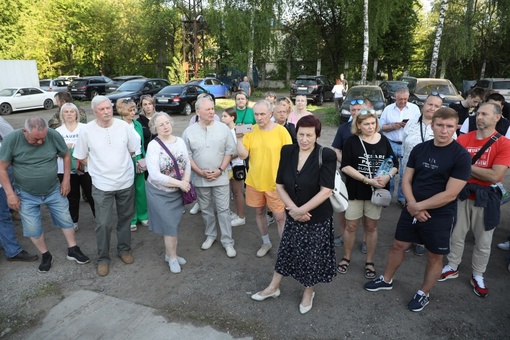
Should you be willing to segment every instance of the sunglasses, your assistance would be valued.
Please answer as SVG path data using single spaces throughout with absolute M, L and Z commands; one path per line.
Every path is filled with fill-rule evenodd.
M 146 98 L 152 98 L 152 95 L 148 94 L 144 94 L 146 95 L 142 95 L 140 98 L 140 100 L 142 100 Z
M 353 100 L 352 99 L 350 103 L 351 107 L 353 105 L 359 104 L 360 105 L 365 103 L 364 99 L 354 99 Z
M 370 109 L 368 110 L 364 109 L 360 111 L 360 115 L 375 114 L 375 110 L 374 109 Z
M 439 97 L 439 98 L 443 100 L 445 97 L 445 95 L 436 91 L 432 91 L 428 96 L 428 97 L 433 96 Z
M 127 104 L 132 103 L 133 101 L 133 99 L 131 98 L 125 98 L 127 99 L 124 99 L 123 98 L 122 103 Z

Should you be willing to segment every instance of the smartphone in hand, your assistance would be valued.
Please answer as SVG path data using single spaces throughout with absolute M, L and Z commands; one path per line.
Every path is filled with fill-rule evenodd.
M 236 125 L 235 127 L 235 131 L 236 133 L 240 133 L 244 134 L 245 133 L 252 132 L 253 130 L 253 126 L 250 124 L 242 124 L 240 125 Z

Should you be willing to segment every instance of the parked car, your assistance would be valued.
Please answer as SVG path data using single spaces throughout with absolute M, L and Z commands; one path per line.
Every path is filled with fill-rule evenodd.
M 510 78 L 487 78 L 485 79 L 481 79 L 477 81 L 474 87 L 481 87 L 490 90 L 494 90 L 504 96 L 506 102 L 510 102 Z
M 128 75 L 129 76 L 122 76 L 114 77 L 111 82 L 107 85 L 106 89 L 106 93 L 110 93 L 116 91 L 120 85 L 127 81 L 131 80 L 140 79 L 145 79 L 145 77 L 140 75 L 136 75 L 132 76 Z
M 230 86 L 225 84 L 218 79 L 214 78 L 206 77 L 206 78 L 191 80 L 187 84 L 197 85 L 205 89 L 209 92 L 213 94 L 215 98 L 230 98 L 232 92 Z
M 345 99 L 341 107 L 341 111 L 340 124 L 348 121 L 351 117 L 350 110 L 350 102 L 354 99 L 361 98 L 365 98 L 371 101 L 378 117 L 380 117 L 386 105 L 386 101 L 382 89 L 378 86 L 361 85 L 350 87 L 348 91 Z
M 62 78 L 57 78 L 55 79 L 43 79 L 39 81 L 40 88 L 48 92 L 65 92 L 68 90 L 68 86 L 71 82 L 67 80 Z
M 184 115 L 190 115 L 195 109 L 195 103 L 199 95 L 205 93 L 210 94 L 214 102 L 215 98 L 214 95 L 209 92 L 205 89 L 197 85 L 187 84 L 179 84 L 177 85 L 171 85 L 164 88 L 154 96 L 156 101 L 156 111 L 162 111 L 170 113 L 180 113 Z
M 6 88 L 0 91 L 0 114 L 4 115 L 8 115 L 15 111 L 42 108 L 49 110 L 53 108 L 56 103 L 54 97 L 55 93 L 51 92 L 47 92 L 39 88 L 33 87 L 16 87 L 14 88 Z
M 409 102 L 416 104 L 421 108 L 423 105 L 425 100 L 430 93 L 435 91 L 436 92 L 444 95 L 443 103 L 443 107 L 448 107 L 450 103 L 458 102 L 464 99 L 454 85 L 448 79 L 428 78 L 402 77 L 402 80 L 408 82 L 408 86 L 410 91 L 410 95 Z
M 333 101 L 334 99 L 334 94 L 331 92 L 334 85 L 324 76 L 312 76 L 302 75 L 297 77 L 295 81 L 291 84 L 290 95 L 291 100 L 295 100 L 296 95 L 306 95 L 308 101 L 312 101 L 318 106 L 322 105 L 324 101 L 328 100 Z
M 84 100 L 82 99 L 91 99 L 98 95 L 104 95 L 106 92 L 106 84 L 112 81 L 110 78 L 103 76 L 92 76 L 88 77 L 83 77 L 74 79 L 68 87 L 68 93 L 69 91 L 74 99 Z
M 396 90 L 401 87 L 407 87 L 408 82 L 402 81 L 384 81 L 379 84 L 381 88 L 388 104 L 395 102 L 395 96 L 394 98 L 395 92 Z
M 113 113 L 116 114 L 117 113 L 116 106 L 116 101 L 121 98 L 130 98 L 138 105 L 141 95 L 154 95 L 160 91 L 163 87 L 170 85 L 170 84 L 167 80 L 159 78 L 148 78 L 143 79 L 139 79 L 131 80 L 127 81 L 120 85 L 116 91 L 106 95 L 112 101 L 113 109 Z

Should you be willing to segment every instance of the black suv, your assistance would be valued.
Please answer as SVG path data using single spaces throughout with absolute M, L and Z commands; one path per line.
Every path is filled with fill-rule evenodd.
M 74 99 L 91 99 L 98 95 L 104 95 L 106 92 L 106 84 L 112 81 L 110 78 L 103 76 L 91 76 L 87 77 L 83 77 L 74 79 L 68 87 L 68 91 Z
M 291 100 L 295 100 L 296 95 L 306 95 L 308 101 L 313 101 L 317 105 L 322 105 L 325 100 L 334 101 L 334 94 L 330 91 L 332 91 L 334 85 L 324 76 L 312 76 L 302 75 L 297 77 L 293 84 L 291 84 L 290 95 Z
M 130 80 L 141 79 L 145 79 L 145 77 L 140 75 L 128 76 L 130 75 L 126 76 L 120 76 L 113 78 L 111 82 L 107 85 L 106 90 L 107 93 L 110 93 L 116 91 L 119 86 L 125 82 Z

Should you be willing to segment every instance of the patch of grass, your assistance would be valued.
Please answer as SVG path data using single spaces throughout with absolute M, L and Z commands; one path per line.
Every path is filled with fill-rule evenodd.
M 55 282 L 47 282 L 43 284 L 33 293 L 31 294 L 24 293 L 20 296 L 22 301 L 26 301 L 38 298 L 42 298 L 54 295 L 60 295 L 61 293 L 61 289 L 59 285 Z

